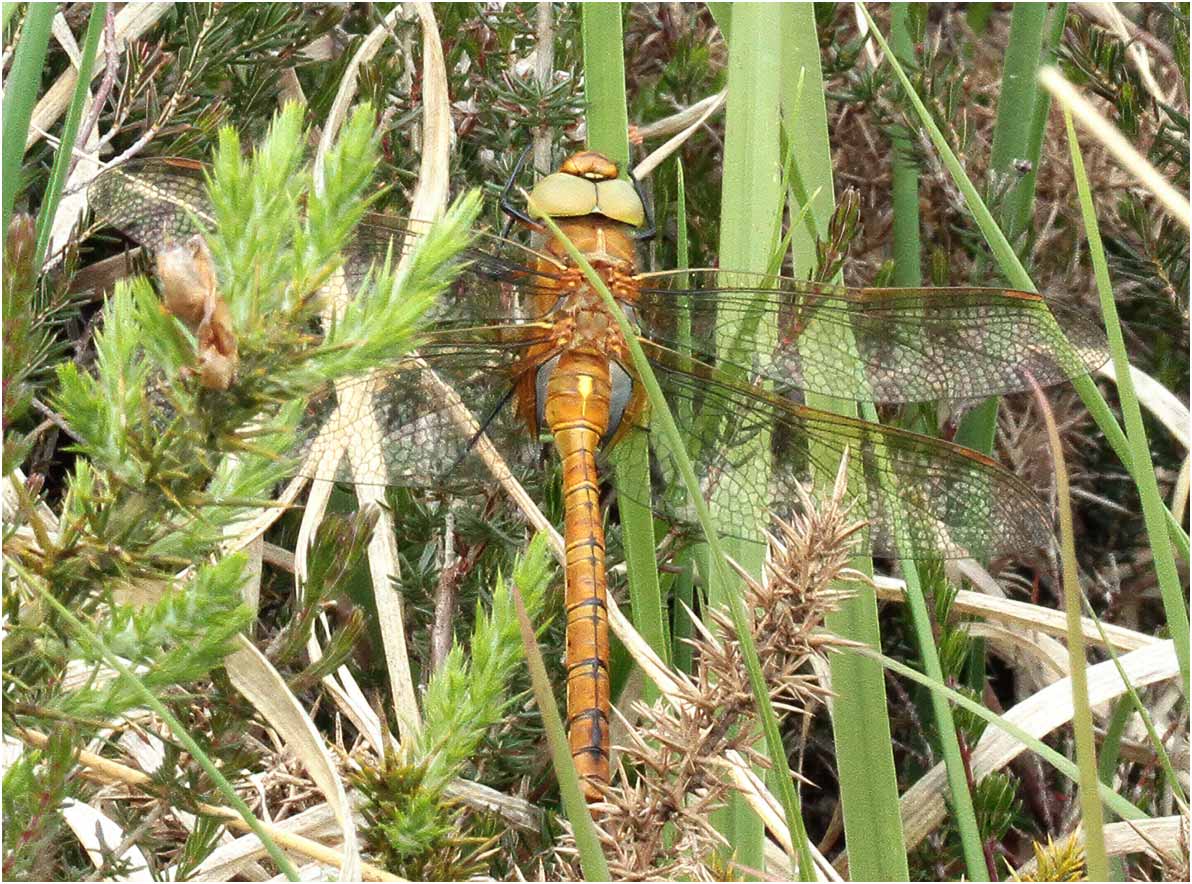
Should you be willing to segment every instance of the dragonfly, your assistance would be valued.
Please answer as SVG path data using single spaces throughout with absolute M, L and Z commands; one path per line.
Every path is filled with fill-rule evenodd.
M 716 270 L 643 271 L 638 247 L 653 226 L 639 187 L 603 154 L 580 150 L 533 186 L 524 210 L 512 202 L 516 168 L 500 202 L 511 220 L 540 233 L 548 215 L 585 256 L 629 319 L 684 437 L 680 445 L 652 431 L 645 389 L 614 317 L 559 240 L 549 236 L 536 247 L 484 232 L 464 255 L 461 276 L 432 308 L 415 364 L 407 359 L 368 377 L 384 444 L 366 454 L 387 484 L 462 493 L 485 488 L 492 480 L 473 451 L 480 434 L 460 433 L 449 405 L 420 382 L 416 372 L 435 371 L 475 416 L 483 433 L 520 478 L 542 474 L 544 451 L 553 446 L 561 462 L 565 529 L 566 688 L 570 749 L 589 800 L 599 801 L 609 780 L 610 683 L 605 534 L 600 485 L 612 451 L 633 433 L 647 434 L 655 479 L 647 505 L 676 525 L 692 524 L 691 503 L 678 489 L 677 458 L 689 457 L 724 534 L 762 543 L 759 519 L 794 516 L 804 489 L 843 466 L 866 525 L 859 549 L 892 558 L 928 559 L 1029 554 L 1051 543 L 1051 516 L 1032 489 L 989 457 L 947 441 L 810 407 L 803 402 L 806 392 L 875 403 L 958 402 L 1063 382 L 1097 368 L 1107 358 L 1103 335 L 1083 314 L 1035 294 L 996 288 L 847 288 L 782 276 Z M 195 232 L 195 220 L 212 223 L 199 167 L 186 161 L 148 160 L 111 169 L 90 186 L 90 203 L 97 218 L 151 249 L 163 249 Z M 344 261 L 348 278 L 360 277 L 374 262 L 409 245 L 423 224 L 393 216 L 368 216 Z M 318 455 L 320 422 L 333 419 L 335 396 L 313 398 L 304 453 Z

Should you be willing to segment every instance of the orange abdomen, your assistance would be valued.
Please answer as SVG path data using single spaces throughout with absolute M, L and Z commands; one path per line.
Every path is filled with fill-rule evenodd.
M 588 801 L 602 798 L 598 785 L 609 782 L 609 732 L 610 698 L 608 616 L 606 598 L 605 553 L 596 459 L 599 444 L 608 429 L 611 385 L 608 357 L 587 350 L 570 350 L 563 352 L 548 381 L 544 415 L 562 460 L 565 514 L 567 706 L 570 748 Z

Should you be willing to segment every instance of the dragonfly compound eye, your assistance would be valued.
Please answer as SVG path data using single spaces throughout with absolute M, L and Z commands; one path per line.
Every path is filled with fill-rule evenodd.
M 531 217 L 578 217 L 592 214 L 598 210 L 597 186 L 592 182 L 572 174 L 561 172 L 556 172 L 540 180 L 531 191 L 528 209 Z
M 545 216 L 571 218 L 594 214 L 635 227 L 641 227 L 645 221 L 645 211 L 640 197 L 631 183 L 623 179 L 593 181 L 565 172 L 556 172 L 542 179 L 530 193 L 529 214 L 534 217 Z

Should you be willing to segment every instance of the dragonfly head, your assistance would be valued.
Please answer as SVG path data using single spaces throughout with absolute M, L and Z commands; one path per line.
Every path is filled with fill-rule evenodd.
M 593 151 L 582 151 L 569 156 L 557 171 L 539 181 L 530 194 L 529 214 L 533 217 L 573 218 L 596 214 L 638 229 L 646 224 L 645 207 L 637 190 L 630 181 L 620 178 L 617 164 L 603 155 Z
M 616 163 L 597 151 L 586 150 L 577 152 L 568 157 L 559 167 L 559 172 L 593 181 L 604 181 L 617 179 L 619 175 L 619 169 Z

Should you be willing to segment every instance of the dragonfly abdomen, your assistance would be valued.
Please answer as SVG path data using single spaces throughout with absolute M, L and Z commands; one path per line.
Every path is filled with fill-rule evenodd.
M 565 350 L 548 378 L 544 414 L 562 461 L 565 519 L 566 569 L 566 622 L 567 698 L 570 748 L 588 800 L 601 800 L 600 786 L 609 779 L 609 727 L 610 701 L 608 617 L 606 597 L 605 544 L 599 497 L 599 481 L 596 462 L 597 449 L 609 426 L 612 385 L 608 357 L 592 350 Z

